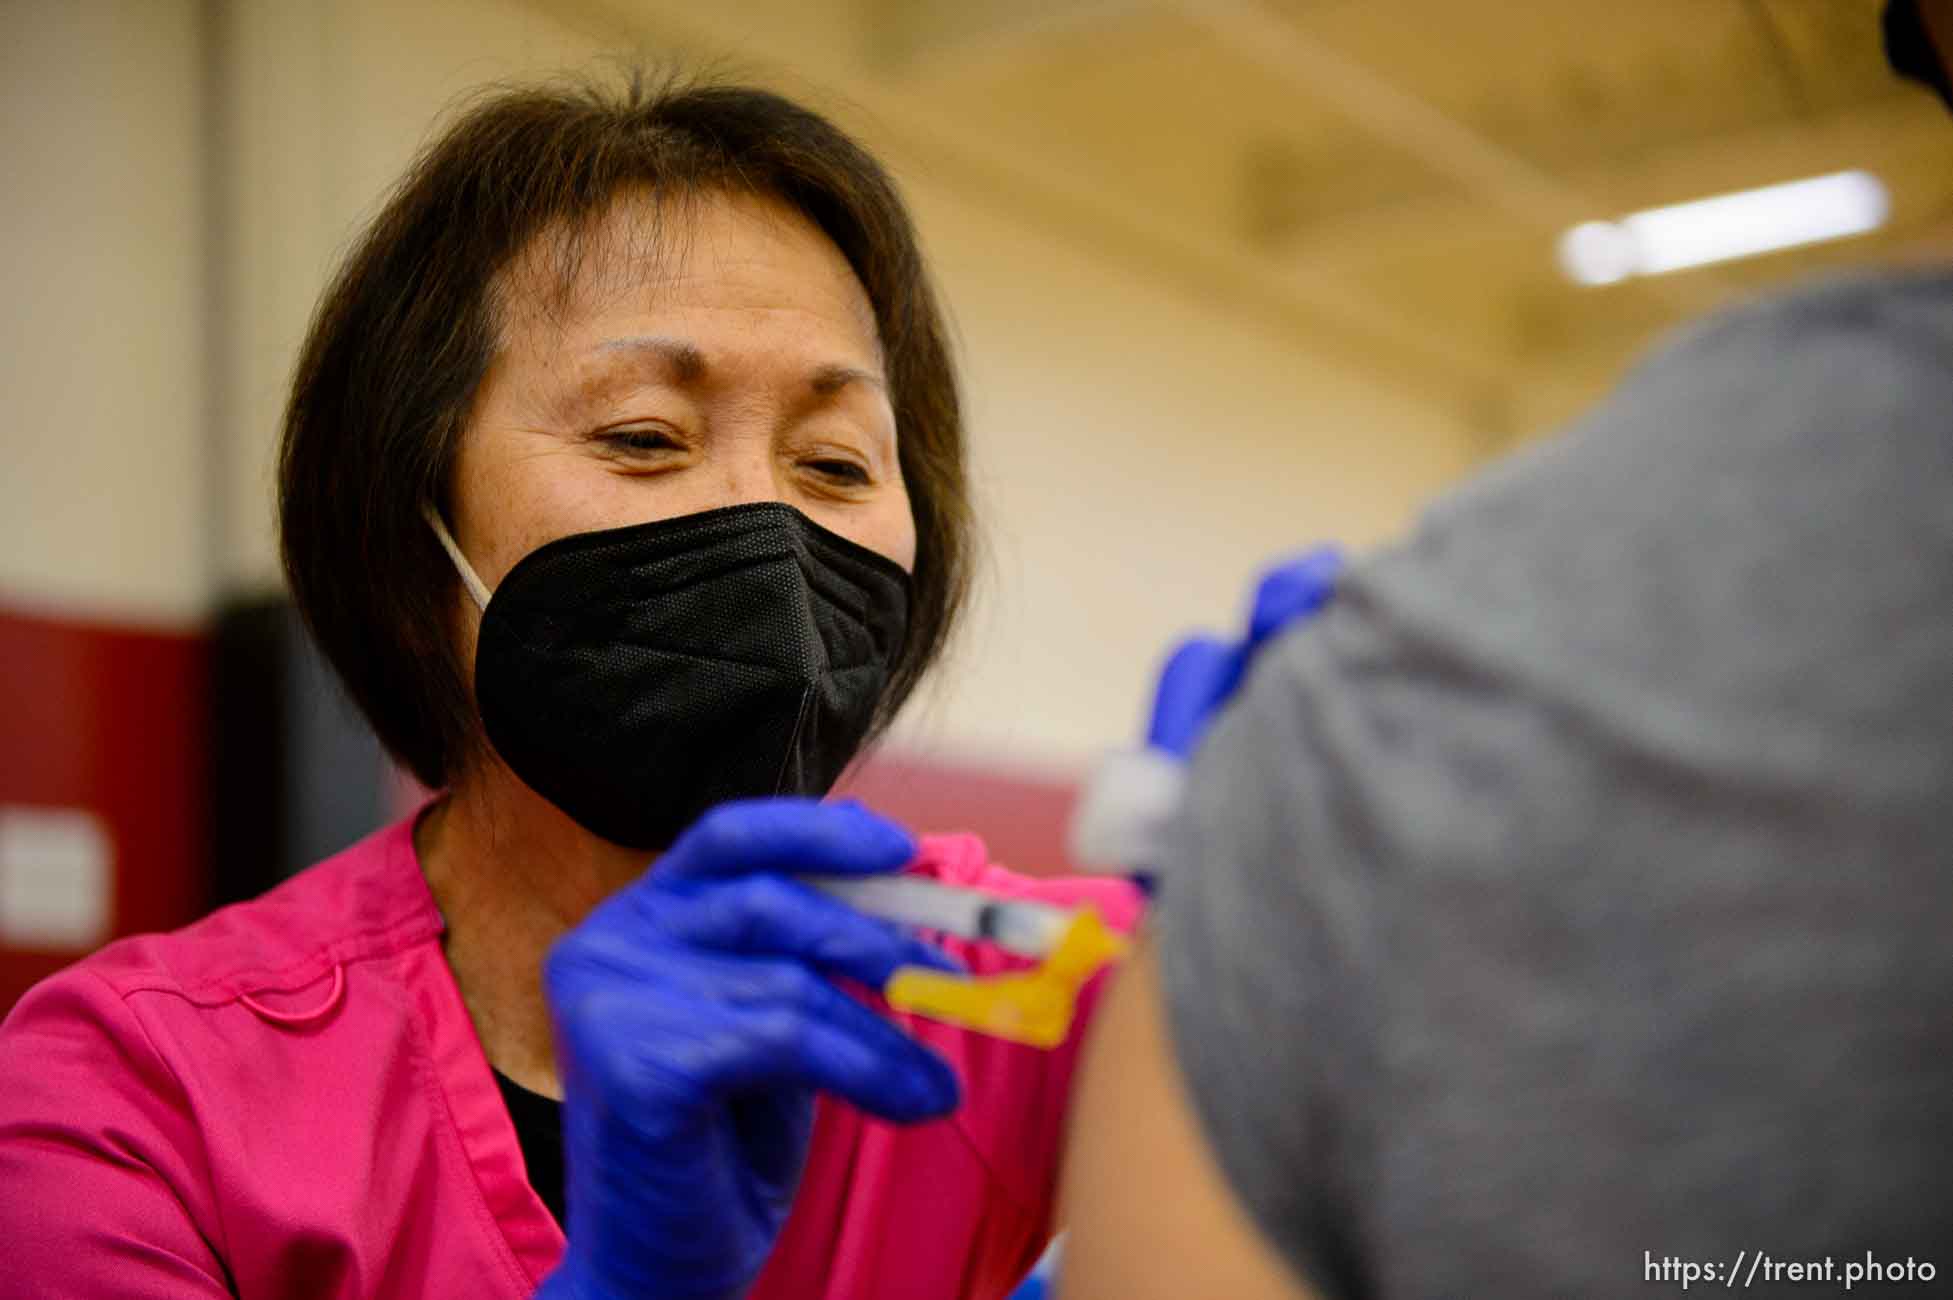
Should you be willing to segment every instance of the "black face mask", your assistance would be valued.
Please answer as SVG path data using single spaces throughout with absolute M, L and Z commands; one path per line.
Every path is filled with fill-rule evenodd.
M 1934 90 L 1949 108 L 1953 110 L 1953 90 L 1941 55 L 1917 7 L 1916 0 L 1889 0 L 1883 15 L 1882 29 L 1885 53 L 1889 64 L 1900 76 L 1923 84 Z
M 489 740 L 514 773 L 592 833 L 646 851 L 664 847 L 705 810 L 726 799 L 773 794 L 825 794 L 852 757 L 871 726 L 906 632 L 910 581 L 899 564 L 818 526 L 792 506 L 760 502 L 547 542 L 517 563 L 490 598 L 434 513 L 430 520 L 483 610 L 475 667 L 475 694 Z

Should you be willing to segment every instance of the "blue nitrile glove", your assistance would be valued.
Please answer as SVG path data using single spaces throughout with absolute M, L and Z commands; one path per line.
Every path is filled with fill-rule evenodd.
M 854 804 L 767 798 L 723 805 L 704 816 L 641 878 L 606 901 L 551 949 L 544 971 L 563 1085 L 568 1218 L 566 1259 L 536 1293 L 551 1300 L 730 1297 L 743 1294 L 760 1270 L 787 1215 L 808 1147 L 815 1090 L 828 1091 L 883 1119 L 910 1122 L 945 1115 L 958 1103 L 958 1080 L 948 1064 L 829 982 L 836 975 L 879 988 L 896 967 L 912 963 L 959 971 L 950 957 L 900 930 L 786 878 L 785 873 L 870 874 L 894 871 L 915 856 L 916 844 L 902 828 Z
M 1146 743 L 1182 758 L 1189 757 L 1215 712 L 1233 694 L 1255 653 L 1271 636 L 1322 608 L 1331 597 L 1343 562 L 1341 552 L 1334 547 L 1321 547 L 1285 561 L 1267 570 L 1258 582 L 1243 637 L 1234 641 L 1205 635 L 1187 638 L 1173 651 L 1159 676 Z
M 1243 635 L 1238 640 L 1196 635 L 1180 643 L 1168 658 L 1157 684 L 1145 745 L 1108 754 L 1096 768 L 1074 811 L 1068 847 L 1075 862 L 1101 869 L 1130 871 L 1145 884 L 1164 828 L 1180 802 L 1186 764 L 1215 714 L 1239 685 L 1257 651 L 1278 632 L 1322 608 L 1332 596 L 1343 557 L 1334 547 L 1320 547 L 1269 568 L 1258 581 Z

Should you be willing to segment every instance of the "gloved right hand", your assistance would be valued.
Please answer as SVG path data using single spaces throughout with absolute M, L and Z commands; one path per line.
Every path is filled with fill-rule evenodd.
M 786 1217 L 810 1139 L 815 1089 L 828 1091 L 879 1117 L 906 1123 L 945 1115 L 958 1103 L 958 1081 L 948 1064 L 829 982 L 836 975 L 879 988 L 898 965 L 917 964 L 961 970 L 947 955 L 894 927 L 783 877 L 788 873 L 873 874 L 893 871 L 913 858 L 917 845 L 902 828 L 853 804 L 769 798 L 723 805 L 699 819 L 643 877 L 607 900 L 552 949 L 544 970 L 563 1086 L 568 1219 L 566 1259 L 536 1293 L 551 1300 L 741 1296 L 758 1274 Z

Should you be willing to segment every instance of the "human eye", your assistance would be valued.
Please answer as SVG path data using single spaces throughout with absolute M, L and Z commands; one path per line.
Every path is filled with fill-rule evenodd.
M 653 457 L 662 452 L 681 450 L 684 443 L 669 429 L 662 426 L 636 425 L 599 431 L 593 437 L 607 452 L 625 458 L 644 458 Z
M 803 458 L 802 465 L 823 480 L 836 485 L 852 487 L 869 486 L 874 480 L 866 466 L 856 459 L 837 455 L 822 454 Z

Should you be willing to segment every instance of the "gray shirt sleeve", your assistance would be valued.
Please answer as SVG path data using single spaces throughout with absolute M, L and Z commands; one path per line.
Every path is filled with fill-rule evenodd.
M 1944 829 L 1953 808 L 1953 276 L 1844 281 L 1709 321 L 1640 367 L 1609 404 L 1567 435 L 1512 459 L 1435 506 L 1410 540 L 1355 567 L 1328 612 L 1272 645 L 1197 756 L 1187 806 L 1174 830 L 1158 927 L 1172 1034 L 1203 1125 L 1233 1186 L 1268 1237 L 1325 1296 L 1555 1296 L 1639 1291 L 1649 1258 L 1721 1262 L 1758 1250 L 1783 1260 L 1916 1256 L 1953 1278 L 1953 958 L 1953 878 Z

